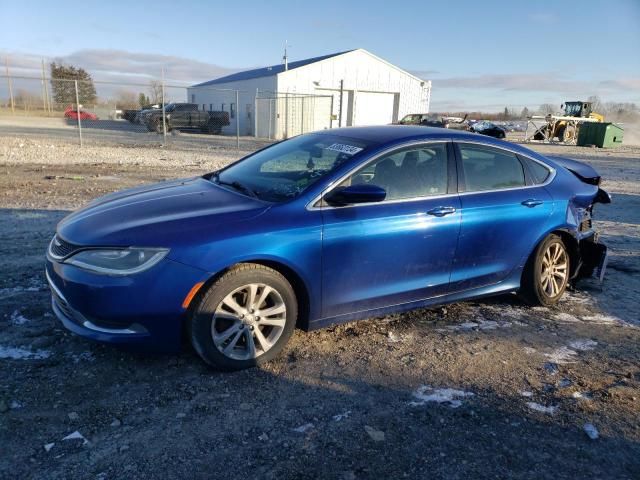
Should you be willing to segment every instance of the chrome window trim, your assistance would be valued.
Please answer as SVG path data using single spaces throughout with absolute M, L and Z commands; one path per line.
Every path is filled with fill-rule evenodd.
M 447 198 L 458 196 L 462 196 L 506 191 L 521 190 L 546 186 L 552 182 L 556 175 L 556 169 L 545 163 L 526 154 L 507 147 L 497 146 L 474 140 L 430 139 L 416 141 L 412 141 L 404 144 L 396 145 L 378 154 L 363 166 L 359 166 L 355 167 L 337 180 L 328 185 L 326 189 L 322 192 L 314 197 L 305 207 L 308 211 L 372 206 L 398 203 L 422 201 L 430 199 Z M 466 192 L 460 192 L 429 196 L 403 198 L 378 202 L 347 205 L 334 207 L 329 205 L 321 206 L 314 206 L 324 196 L 329 193 L 347 178 L 360 169 L 364 167 L 395 150 L 399 150 L 416 145 L 428 144 L 429 143 L 463 143 L 474 144 L 491 148 L 500 149 L 507 151 L 517 156 L 521 156 L 538 163 L 549 170 L 550 174 L 547 179 L 543 183 L 518 187 Z

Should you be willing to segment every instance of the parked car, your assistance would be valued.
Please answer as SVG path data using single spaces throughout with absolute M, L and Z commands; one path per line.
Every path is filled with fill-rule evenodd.
M 417 125 L 429 127 L 444 128 L 449 128 L 463 130 L 467 130 L 466 117 L 462 118 L 452 117 L 442 117 L 430 114 L 407 114 L 396 124 L 403 125 Z
M 506 135 L 505 129 L 499 126 L 487 121 L 480 121 L 472 124 L 469 128 L 470 131 L 500 139 L 505 139 Z
M 85 111 L 81 107 L 78 114 L 78 109 L 71 107 L 73 106 L 68 106 L 64 111 L 64 117 L 67 118 L 77 120 L 79 116 L 81 121 L 86 120 L 98 120 L 98 116 L 93 113 Z
M 599 241 L 592 224 L 595 203 L 610 203 L 610 197 L 599 188 L 600 176 L 587 164 L 558 157 L 547 157 L 518 145 L 465 132 L 406 126 L 339 128 L 303 135 L 268 146 L 220 170 L 202 176 L 139 187 L 100 197 L 61 221 L 47 251 L 46 276 L 53 295 L 53 311 L 69 330 L 94 340 L 164 350 L 178 349 L 184 333 L 204 361 L 220 369 L 237 370 L 270 361 L 283 349 L 295 327 L 310 330 L 351 320 L 516 291 L 530 304 L 551 306 L 560 300 L 568 284 L 595 272 L 603 279 L 607 248 Z
M 196 129 L 207 133 L 220 134 L 224 126 L 230 125 L 229 112 L 219 111 L 209 111 L 199 110 L 197 104 L 187 103 L 171 103 L 165 107 L 165 124 L 163 127 L 162 114 L 162 109 L 149 111 L 143 118 L 143 121 L 149 130 L 162 133 L 164 127 L 168 131 L 182 129 Z
M 398 123 L 400 125 L 414 125 L 427 126 L 441 128 L 447 128 L 447 123 L 440 117 L 428 114 L 408 114 L 403 117 Z

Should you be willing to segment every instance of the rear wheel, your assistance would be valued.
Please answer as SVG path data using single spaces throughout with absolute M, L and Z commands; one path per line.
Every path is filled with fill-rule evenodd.
M 252 264 L 243 264 L 226 273 L 209 288 L 195 309 L 190 320 L 189 330 L 191 342 L 199 355 L 210 365 L 222 370 L 238 370 L 258 365 L 271 360 L 280 353 L 288 341 L 295 327 L 297 316 L 297 301 L 293 289 L 287 280 L 278 272 L 262 265 Z
M 555 304 L 562 296 L 568 284 L 570 268 L 570 258 L 562 239 L 557 235 L 551 234 L 539 245 L 528 261 L 523 273 L 520 294 L 530 304 L 547 306 Z

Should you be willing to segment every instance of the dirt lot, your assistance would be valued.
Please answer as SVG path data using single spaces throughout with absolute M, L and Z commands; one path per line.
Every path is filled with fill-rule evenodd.
M 553 146 L 533 147 L 544 152 L 570 156 L 592 163 L 602 174 L 615 203 L 595 209 L 597 224 L 613 253 L 605 285 L 585 281 L 555 308 L 526 308 L 513 296 L 446 306 L 335 327 L 311 333 L 297 332 L 285 354 L 264 368 L 230 374 L 211 371 L 189 350 L 177 356 L 137 354 L 89 342 L 65 331 L 50 312 L 49 293 L 43 279 L 43 254 L 58 220 L 93 197 L 124 187 L 208 171 L 237 157 L 228 144 L 163 149 L 95 143 L 81 151 L 74 144 L 40 135 L 6 135 L 0 138 L 0 229 L 2 264 L 0 271 L 0 478 L 41 479 L 269 478 L 278 479 L 329 478 L 341 479 L 386 478 L 525 478 L 529 479 L 640 478 L 640 147 L 609 151 Z

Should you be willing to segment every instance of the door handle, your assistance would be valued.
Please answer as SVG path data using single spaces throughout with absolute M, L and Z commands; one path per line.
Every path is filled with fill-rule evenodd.
M 528 199 L 520 203 L 522 204 L 522 205 L 527 207 L 532 208 L 536 206 L 540 205 L 544 202 L 543 201 L 535 199 Z
M 442 217 L 456 212 L 456 209 L 453 207 L 437 207 L 427 211 L 427 214 L 439 217 Z

